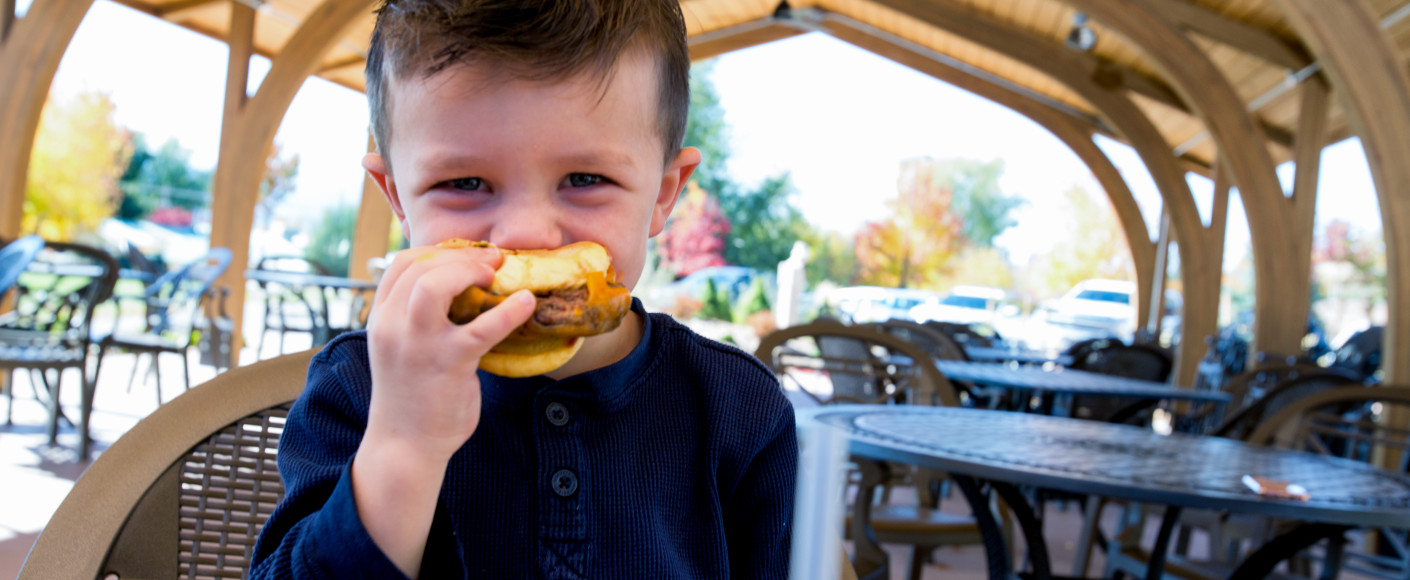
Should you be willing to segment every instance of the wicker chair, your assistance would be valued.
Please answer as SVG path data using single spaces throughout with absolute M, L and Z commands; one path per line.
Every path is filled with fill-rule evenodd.
M 39 536 L 20 573 L 20 579 L 81 578 L 190 578 L 244 577 L 260 530 L 284 492 L 274 459 L 288 407 L 301 392 L 310 359 L 316 352 L 312 350 L 233 369 L 174 399 L 137 424 L 87 469 Z

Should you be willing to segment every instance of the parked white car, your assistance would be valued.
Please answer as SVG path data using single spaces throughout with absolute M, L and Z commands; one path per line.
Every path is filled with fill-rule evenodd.
M 919 323 L 930 321 L 937 321 L 968 325 L 983 324 L 991 325 L 995 323 L 1000 306 L 1006 295 L 1004 290 L 992 287 L 965 285 L 960 285 L 952 288 L 948 294 L 926 301 L 910 310 L 909 317 Z
M 938 299 L 937 293 L 923 290 L 892 288 L 869 286 L 838 288 L 829 295 L 829 302 L 835 305 L 837 311 L 842 317 L 855 323 L 877 322 L 893 319 L 901 319 L 910 320 L 911 309 L 929 300 Z
M 1053 304 L 1047 317 L 1047 322 L 1070 331 L 1074 339 L 1087 338 L 1114 337 L 1129 341 L 1134 332 L 1136 318 L 1133 303 L 1136 285 L 1130 281 L 1090 279 L 1078 283 Z

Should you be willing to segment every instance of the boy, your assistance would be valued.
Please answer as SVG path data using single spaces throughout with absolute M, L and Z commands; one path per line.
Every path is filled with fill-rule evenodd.
M 380 282 L 368 330 L 334 340 L 314 359 L 305 391 L 290 413 L 278 459 L 288 494 L 262 532 L 253 561 L 255 578 L 441 577 L 510 578 L 780 578 L 786 576 L 797 456 L 793 412 L 767 368 L 741 351 L 701 338 L 663 315 L 647 315 L 638 301 L 617 330 L 591 338 L 566 366 L 545 376 L 513 380 L 477 371 L 478 358 L 531 315 L 533 297 L 521 292 L 462 327 L 447 321 L 450 299 L 470 285 L 487 286 L 500 259 L 493 249 L 435 249 L 444 238 L 483 239 L 505 249 L 553 248 L 587 239 L 607 247 L 622 283 L 632 288 L 642 272 L 648 237 L 658 234 L 701 155 L 681 146 L 689 97 L 685 26 L 676 0 L 390 0 L 380 9 L 368 61 L 368 93 L 378 154 L 368 154 L 363 165 L 381 187 L 414 247 L 399 254 Z

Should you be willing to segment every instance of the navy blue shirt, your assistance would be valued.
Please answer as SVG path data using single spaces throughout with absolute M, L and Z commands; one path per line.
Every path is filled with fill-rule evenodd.
M 636 301 L 632 309 L 644 318 L 643 338 L 625 360 L 556 382 L 545 377 L 510 379 L 479 372 L 483 395 L 482 417 L 475 433 L 450 461 L 423 561 L 422 578 L 565 579 L 594 578 L 786 578 L 798 455 L 793 412 L 771 372 L 748 353 L 701 337 L 664 314 L 647 315 Z M 312 360 L 306 388 L 291 410 L 277 457 L 287 494 L 259 536 L 251 578 L 395 578 L 403 576 L 372 541 L 358 518 L 349 469 L 367 422 L 371 383 L 365 333 L 351 333 L 334 340 Z

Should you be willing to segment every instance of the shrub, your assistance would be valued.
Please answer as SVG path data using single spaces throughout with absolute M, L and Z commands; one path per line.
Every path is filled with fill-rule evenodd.
M 699 312 L 699 318 L 710 320 L 732 321 L 732 316 L 727 294 L 718 290 L 713 279 L 707 279 L 704 295 L 702 299 L 703 305 Z
M 755 277 L 748 289 L 742 294 L 732 313 L 734 322 L 742 324 L 747 323 L 751 316 L 758 312 L 771 310 L 771 306 L 762 277 Z

